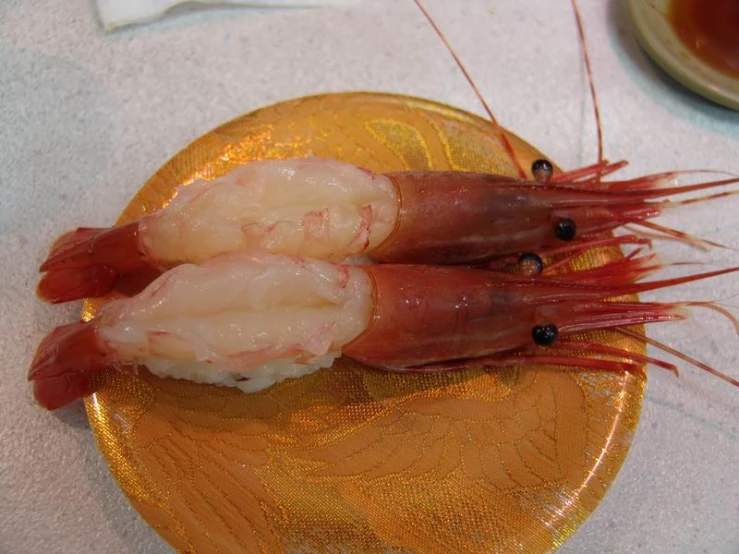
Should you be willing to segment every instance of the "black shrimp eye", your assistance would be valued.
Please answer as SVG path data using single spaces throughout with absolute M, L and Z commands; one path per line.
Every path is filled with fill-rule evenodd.
M 535 343 L 542 346 L 547 346 L 552 344 L 558 337 L 558 328 L 553 324 L 546 324 L 533 327 L 532 332 L 532 337 Z
M 531 171 L 535 180 L 541 183 L 545 183 L 550 181 L 553 174 L 553 166 L 548 160 L 544 159 L 538 159 L 534 161 L 531 167 Z
M 575 238 L 577 228 L 575 223 L 572 219 L 566 218 L 562 218 L 556 223 L 555 230 L 555 234 L 558 239 L 565 241 L 570 241 Z
M 522 253 L 518 259 L 518 266 L 519 274 L 526 277 L 531 277 L 540 275 L 543 271 L 544 266 L 543 261 L 536 253 Z

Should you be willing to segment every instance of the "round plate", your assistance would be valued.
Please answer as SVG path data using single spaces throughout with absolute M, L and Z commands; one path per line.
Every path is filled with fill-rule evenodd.
M 712 101 L 735 110 L 739 110 L 739 80 L 721 72 L 708 65 L 685 46 L 678 37 L 671 25 L 667 13 L 671 0 L 630 0 L 629 4 L 632 18 L 636 28 L 639 41 L 647 52 L 663 69 L 688 88 Z
M 131 503 L 164 539 L 181 552 L 363 552 L 440 553 L 547 552 L 561 544 L 597 506 L 624 460 L 638 420 L 644 381 L 636 376 L 536 367 L 491 372 L 471 371 L 441 375 L 405 375 L 377 372 L 342 358 L 331 369 L 279 384 L 258 394 L 150 376 L 145 370 L 137 377 L 108 372 L 97 393 L 87 400 L 88 415 L 103 455 Z M 426 100 L 379 94 L 357 93 L 319 96 L 286 102 L 251 113 L 212 131 L 183 150 L 158 171 L 133 199 L 120 221 L 128 221 L 164 206 L 177 185 L 199 178 L 214 178 L 250 160 L 314 155 L 330 156 L 378 171 L 413 169 L 447 169 L 510 173 L 515 170 L 491 124 L 475 116 Z M 641 342 L 603 333 L 588 338 L 644 352 Z M 524 168 L 541 154 L 510 134 Z M 618 253 L 600 251 L 581 261 L 585 265 L 601 262 Z

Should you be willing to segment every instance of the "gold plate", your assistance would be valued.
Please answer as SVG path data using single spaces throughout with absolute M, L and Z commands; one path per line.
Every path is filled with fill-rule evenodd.
M 518 368 L 496 372 L 470 371 L 441 375 L 401 375 L 377 372 L 343 359 L 331 369 L 280 384 L 258 394 L 153 377 L 145 371 L 135 377 L 109 372 L 97 393 L 86 401 L 89 418 L 101 451 L 126 495 L 145 520 L 178 551 L 192 553 L 296 552 L 305 553 L 347 552 L 440 553 L 547 552 L 562 544 L 597 506 L 622 464 L 638 420 L 645 381 L 638 376 L 542 368 Z M 333 157 L 378 171 L 413 169 L 447 169 L 510 173 L 515 170 L 488 122 L 462 111 L 419 99 L 384 94 L 353 93 L 318 96 L 286 102 L 250 113 L 212 131 L 180 152 L 149 180 L 125 210 L 121 223 L 166 205 L 175 186 L 201 178 L 215 178 L 250 160 L 316 155 Z M 589 338 L 643 352 L 641 342 L 602 333 Z M 525 168 L 541 154 L 510 135 Z M 619 254 L 600 251 L 582 263 L 591 264 Z

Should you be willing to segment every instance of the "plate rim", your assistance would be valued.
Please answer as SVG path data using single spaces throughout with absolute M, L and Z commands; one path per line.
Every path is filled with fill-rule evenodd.
M 648 0 L 629 0 L 630 16 L 635 28 L 638 41 L 650 57 L 666 72 L 673 78 L 690 90 L 708 100 L 725 108 L 739 111 L 739 80 L 714 69 L 682 44 L 671 26 L 665 20 L 655 27 L 656 18 L 647 11 L 658 9 Z M 679 51 L 662 39 L 666 32 L 679 46 Z M 680 58 L 687 57 L 696 66 L 700 68 L 698 73 Z M 734 82 L 735 88 L 723 86 L 721 81 Z M 664 0 L 667 4 L 672 0 Z

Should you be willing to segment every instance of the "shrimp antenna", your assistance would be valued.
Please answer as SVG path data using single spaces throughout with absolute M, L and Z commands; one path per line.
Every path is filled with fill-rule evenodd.
M 707 372 L 733 385 L 739 387 L 739 381 L 726 374 L 719 371 L 665 344 L 650 338 L 644 335 L 625 328 L 616 328 L 615 330 L 624 335 L 633 338 L 643 341 L 661 350 L 677 357 L 689 363 L 694 366 Z
M 414 2 L 438 36 L 448 51 L 470 85 L 488 116 L 491 122 L 498 132 L 506 150 L 516 167 L 521 178 L 525 179 L 526 175 L 505 132 L 499 124 L 492 111 L 462 62 L 441 30 L 419 0 L 413 0 Z
M 577 4 L 577 0 L 571 0 L 572 5 L 576 21 L 581 44 L 583 57 L 586 69 L 592 101 L 597 129 L 598 153 L 598 162 L 603 163 L 603 137 L 600 113 L 594 81 L 590 58 L 588 51 L 584 28 L 580 12 Z
M 686 302 L 682 304 L 686 306 L 707 308 L 727 318 L 733 325 L 736 333 L 739 335 L 739 319 L 735 316 L 726 308 L 714 301 L 708 302 L 692 302 Z
M 631 225 L 645 228 L 654 231 L 653 233 L 636 230 L 636 232 L 646 237 L 651 237 L 677 241 L 691 246 L 705 250 L 709 250 L 711 246 L 724 249 L 733 250 L 733 249 L 720 243 L 700 238 L 672 228 L 647 221 L 632 221 Z

